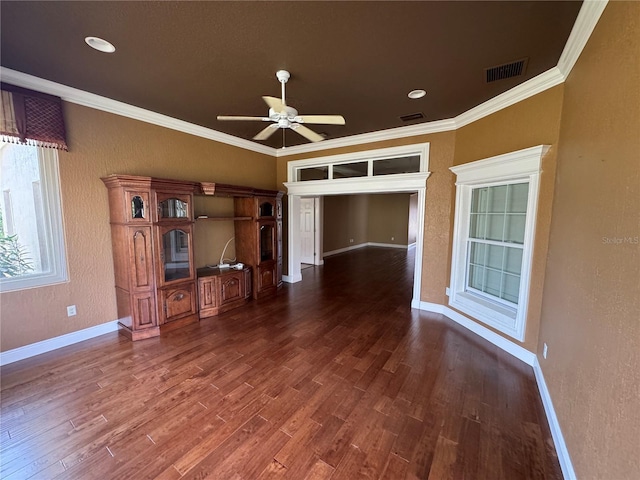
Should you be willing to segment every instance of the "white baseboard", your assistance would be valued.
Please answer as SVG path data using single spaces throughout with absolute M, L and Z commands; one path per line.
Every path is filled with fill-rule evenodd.
M 393 248 L 408 249 L 412 247 L 415 247 L 415 243 L 411 245 L 393 244 L 382 243 L 372 242 L 365 242 L 360 244 L 354 245 L 347 247 L 326 252 L 323 253 L 323 258 L 334 255 L 370 246 L 376 247 Z
M 407 250 L 409 247 L 408 245 L 398 244 L 379 243 L 375 242 L 367 242 L 366 245 L 369 246 L 379 247 L 390 248 L 396 248 L 403 249 Z
M 300 274 L 296 274 L 298 275 L 282 275 L 282 280 L 287 283 L 296 283 L 301 281 L 302 279 L 302 275 Z
M 540 365 L 536 356 L 533 367 L 538 387 L 555 446 L 559 461 L 563 474 L 564 479 L 569 480 L 576 480 L 576 476 L 562 432 L 553 405 Z
M 346 247 L 326 252 L 325 251 L 322 255 L 323 258 L 334 255 L 362 248 L 367 246 L 367 243 L 360 243 L 362 244 L 353 245 Z
M 118 330 L 118 321 L 116 320 L 85 329 L 31 344 L 11 350 L 0 352 L 0 366 L 5 365 L 51 351 L 108 333 L 114 332 Z
M 446 306 L 427 302 L 421 302 L 417 308 L 423 310 L 442 314 L 473 332 L 529 365 L 533 366 L 537 355 L 501 336 L 461 314 Z

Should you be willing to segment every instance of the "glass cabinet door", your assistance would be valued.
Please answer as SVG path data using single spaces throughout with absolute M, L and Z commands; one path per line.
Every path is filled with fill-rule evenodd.
M 258 211 L 258 217 L 274 217 L 274 203 L 271 199 L 263 200 L 261 199 L 259 204 Z
M 187 279 L 191 277 L 190 252 L 190 231 L 179 228 L 175 228 L 167 231 L 162 234 L 162 244 L 161 263 L 164 277 L 163 279 L 165 283 L 183 279 Z
M 177 198 L 169 198 L 165 200 L 158 203 L 158 212 L 159 218 L 164 219 L 185 219 L 189 218 L 189 214 L 188 203 L 184 201 Z
M 131 200 L 131 207 L 132 213 L 131 211 L 132 218 L 137 219 L 141 219 L 146 218 L 145 207 L 145 203 L 143 198 L 138 195 L 134 195 Z
M 260 262 L 274 260 L 275 241 L 274 232 L 274 224 L 263 224 L 259 226 L 260 248 Z

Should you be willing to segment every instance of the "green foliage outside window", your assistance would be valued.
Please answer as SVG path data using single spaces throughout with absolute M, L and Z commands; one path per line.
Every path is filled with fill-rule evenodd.
M 16 235 L 7 236 L 4 232 L 3 219 L 0 211 L 0 277 L 5 278 L 18 276 L 29 272 L 33 270 L 33 266 L 31 262 L 26 249 L 20 244 Z

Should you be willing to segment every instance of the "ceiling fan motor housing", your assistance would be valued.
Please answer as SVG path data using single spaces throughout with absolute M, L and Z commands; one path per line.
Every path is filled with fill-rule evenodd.
M 289 121 L 295 121 L 295 119 L 298 115 L 298 111 L 294 108 L 286 105 L 283 111 L 279 112 L 276 111 L 272 108 L 269 109 L 269 117 L 272 121 L 276 122 L 280 122 L 281 120 L 285 119 Z

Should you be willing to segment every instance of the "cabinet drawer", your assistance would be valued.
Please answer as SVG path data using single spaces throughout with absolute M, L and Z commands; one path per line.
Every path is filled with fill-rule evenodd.
M 181 318 L 196 313 L 196 297 L 195 286 L 194 283 L 178 287 L 165 289 L 160 290 L 161 296 L 161 303 L 164 315 L 164 321 L 167 322 Z

